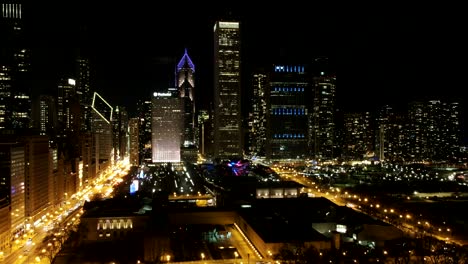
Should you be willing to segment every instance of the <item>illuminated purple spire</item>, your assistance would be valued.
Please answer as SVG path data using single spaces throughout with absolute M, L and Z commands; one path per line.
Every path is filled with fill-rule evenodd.
M 187 53 L 187 49 L 185 47 L 185 52 L 183 56 L 177 65 L 177 70 L 181 70 L 182 68 L 186 68 L 188 66 L 194 73 L 195 71 L 195 66 L 190 58 Z

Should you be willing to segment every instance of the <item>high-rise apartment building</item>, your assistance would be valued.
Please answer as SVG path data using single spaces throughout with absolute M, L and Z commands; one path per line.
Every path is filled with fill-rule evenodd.
M 91 131 L 91 116 L 92 108 L 91 110 L 92 99 L 93 95 L 91 91 L 90 76 L 90 70 L 89 59 L 85 57 L 81 56 L 76 59 L 76 92 L 80 106 L 81 110 L 81 130 L 87 131 Z
M 139 127 L 140 121 L 138 117 L 134 118 L 130 118 L 129 120 L 128 131 L 130 140 L 129 147 L 130 156 L 129 159 L 130 163 L 134 166 L 138 166 L 140 165 L 139 156 Z
M 152 143 L 152 126 L 151 122 L 152 118 L 152 104 L 151 100 L 140 100 L 137 105 L 138 116 L 140 120 L 139 127 L 139 157 L 140 163 L 145 162 L 152 162 L 152 153 L 151 149 Z
M 128 134 L 127 135 L 128 127 L 128 114 L 124 106 L 120 106 L 122 107 L 116 106 L 115 111 L 113 122 L 113 133 L 114 155 L 114 160 L 120 160 L 124 159 L 127 155 L 127 148 L 128 148 L 127 144 Z
M 267 132 L 267 118 L 268 114 L 267 95 L 271 94 L 266 92 L 269 88 L 267 79 L 267 75 L 264 73 L 257 73 L 253 75 L 253 81 L 252 86 L 253 86 L 252 109 L 251 108 L 252 113 L 251 118 L 249 126 L 250 130 L 249 137 L 250 144 L 248 144 L 250 148 L 249 152 L 254 156 L 266 156 L 265 148 Z
M 409 128 L 409 135 L 408 150 L 413 161 L 456 161 L 458 156 L 461 142 L 461 118 L 462 114 L 459 102 L 449 102 L 438 100 L 431 100 L 424 102 L 411 102 L 409 109 L 409 118 L 411 126 Z
M 333 71 L 328 70 L 327 62 L 326 58 L 317 58 L 313 65 L 312 78 L 313 99 L 312 112 L 309 121 L 309 129 L 310 133 L 309 140 L 309 144 L 312 158 L 319 160 L 329 160 L 334 158 L 334 148 L 336 148 L 334 140 L 335 134 L 335 101 L 336 77 Z
M 243 153 L 242 122 L 241 103 L 241 56 L 240 52 L 241 46 L 240 26 L 239 22 L 233 21 L 216 21 L 214 28 L 214 154 L 216 158 L 227 159 L 235 157 L 242 157 Z
M 181 162 L 181 150 L 183 134 L 183 110 L 184 112 L 183 102 L 178 93 L 176 88 L 164 93 L 154 93 L 152 99 L 152 162 Z
M 410 160 L 410 154 L 408 147 L 408 143 L 411 141 L 408 136 L 408 120 L 405 114 L 398 112 L 392 107 L 388 105 L 386 105 L 381 108 L 377 114 L 375 137 L 376 137 L 376 153 L 380 160 L 395 161 Z
M 370 112 L 358 112 L 353 113 L 344 113 L 344 136 L 343 157 L 347 160 L 361 160 L 371 155 L 373 156 L 373 131 L 371 125 L 371 117 Z

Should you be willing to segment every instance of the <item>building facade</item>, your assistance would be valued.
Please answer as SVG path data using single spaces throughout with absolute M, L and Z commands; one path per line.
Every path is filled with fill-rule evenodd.
M 24 146 L 20 142 L 7 140 L 3 140 L 0 144 L 0 228 L 0 252 L 5 252 L 9 250 L 13 239 L 16 235 L 20 235 L 25 231 L 25 176 L 24 172 L 25 166 L 24 157 Z
M 163 93 L 154 93 L 152 100 L 152 118 L 151 122 L 152 126 L 152 162 L 181 162 L 181 150 L 183 134 L 183 117 L 184 107 L 182 98 L 179 97 L 178 92 L 170 91 Z
M 184 54 L 179 62 L 176 67 L 176 86 L 178 89 L 180 97 L 184 100 L 184 135 L 183 142 L 184 146 L 190 146 L 196 144 L 195 135 L 195 131 L 196 127 L 195 122 L 195 100 L 194 95 L 195 81 L 194 76 L 195 70 L 195 66 L 185 50 Z
M 330 160 L 334 158 L 335 141 L 335 103 L 336 76 L 331 72 L 320 71 L 318 74 L 314 72 L 312 80 L 313 98 L 313 106 L 309 122 L 310 130 L 309 144 L 311 152 L 311 157 L 316 160 Z
M 129 121 L 128 131 L 130 140 L 129 147 L 130 156 L 129 159 L 130 163 L 134 166 L 138 166 L 140 164 L 139 157 L 139 118 L 137 117 L 135 118 L 130 118 Z
M 183 100 L 184 108 L 183 135 L 181 153 L 181 159 L 193 163 L 197 161 L 198 147 L 199 143 L 196 136 L 197 135 L 196 114 L 195 91 L 195 81 L 194 76 L 195 70 L 195 66 L 189 56 L 185 48 L 185 52 L 176 67 L 176 86 L 178 90 L 180 98 Z
M 266 147 L 267 126 L 268 106 L 267 95 L 270 95 L 267 92 L 268 86 L 267 75 L 264 73 L 257 73 L 253 75 L 253 82 L 252 113 L 250 122 L 249 126 L 250 130 L 250 141 L 248 145 L 250 146 L 250 154 L 253 156 L 260 156 L 264 157 L 266 153 Z
M 307 141 L 308 143 L 308 103 L 307 99 L 310 95 L 310 86 L 308 82 L 304 65 L 273 65 L 270 73 L 267 106 L 268 110 L 268 127 L 266 155 L 267 159 L 294 159 L 305 158 L 308 154 Z
M 0 48 L 0 129 L 5 128 L 7 129 L 18 130 L 30 128 L 31 124 L 31 60 L 31 52 L 27 45 L 25 40 L 24 19 L 24 7 L 21 3 L 10 2 L 8 3 L 1 3 L 0 30 L 2 33 L 2 45 Z
M 241 102 L 241 85 L 240 80 L 241 76 L 241 57 L 240 50 L 241 46 L 240 31 L 240 23 L 233 21 L 229 22 L 223 21 L 216 21 L 214 28 L 214 130 L 214 156 L 218 158 L 225 159 L 236 157 L 242 157 L 243 153 L 242 123 Z
M 111 160 L 113 157 L 113 133 L 112 129 L 113 111 L 113 107 L 101 96 L 95 92 L 93 98 L 92 106 L 91 106 L 93 110 L 92 115 L 92 131 L 96 137 L 95 144 L 98 151 L 96 151 L 96 157 L 97 161 L 96 164 L 100 164 L 107 161 Z

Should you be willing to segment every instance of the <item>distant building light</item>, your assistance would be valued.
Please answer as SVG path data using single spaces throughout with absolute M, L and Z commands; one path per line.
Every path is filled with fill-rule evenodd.
M 73 79 L 69 78 L 68 80 L 68 84 L 71 85 L 76 85 L 76 81 Z

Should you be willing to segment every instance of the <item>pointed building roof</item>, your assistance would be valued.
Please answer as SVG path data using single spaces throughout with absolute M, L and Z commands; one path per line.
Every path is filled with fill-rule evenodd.
M 183 56 L 177 65 L 177 70 L 181 70 L 180 69 L 189 67 L 194 73 L 195 71 L 195 66 L 190 58 L 187 53 L 187 49 L 186 48 Z

